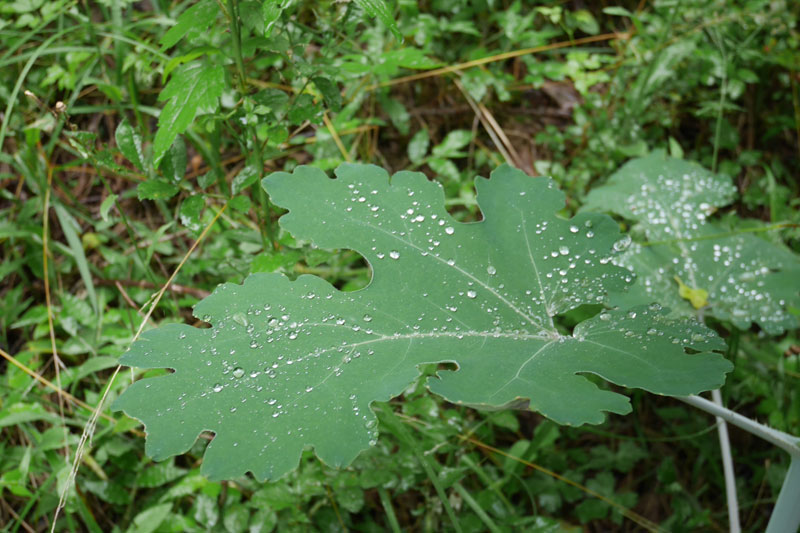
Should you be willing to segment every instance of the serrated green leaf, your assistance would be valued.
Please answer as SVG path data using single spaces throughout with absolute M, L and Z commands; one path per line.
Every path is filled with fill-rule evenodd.
M 161 486 L 173 481 L 186 475 L 187 470 L 174 465 L 174 461 L 167 461 L 153 465 L 143 470 L 136 480 L 139 487 L 152 488 Z
M 282 12 L 285 6 L 285 2 L 281 0 L 265 0 L 262 5 L 262 15 L 264 28 L 263 33 L 264 37 L 270 37 L 273 28 L 275 24 L 279 19 Z
M 270 2 L 260 2 L 253 0 L 246 0 L 238 3 L 240 4 L 238 5 L 242 26 L 257 35 L 263 35 L 264 29 L 264 18 L 261 13 L 262 9 L 262 5 L 268 4 Z
M 201 223 L 203 211 L 205 207 L 205 198 L 201 195 L 194 195 L 183 200 L 180 209 L 180 218 L 183 225 L 192 231 L 199 231 L 202 227 Z
M 164 67 L 161 78 L 163 84 L 174 69 L 183 64 L 203 56 L 206 55 L 218 55 L 222 53 L 218 48 L 211 46 L 203 46 L 195 49 L 186 54 L 171 58 Z
M 230 200 L 229 204 L 231 208 L 243 213 L 249 212 L 251 205 L 251 199 L 247 196 L 242 195 L 234 197 Z
M 231 192 L 235 195 L 252 185 L 261 178 L 262 172 L 255 166 L 251 165 L 247 165 L 233 178 L 231 186 Z
M 579 374 L 591 373 L 617 384 L 672 395 L 684 395 L 719 387 L 731 365 L 717 353 L 725 345 L 712 331 L 693 321 L 670 321 L 658 305 L 606 312 L 578 324 L 572 335 L 560 332 L 553 317 L 584 304 L 603 302 L 606 292 L 623 288 L 631 279 L 630 273 L 608 261 L 620 236 L 617 224 L 605 215 L 583 213 L 567 221 L 554 215 L 564 207 L 565 197 L 548 178 L 532 178 L 506 165 L 476 182 L 482 222 L 457 223 L 445 210 L 443 189 L 420 173 L 400 172 L 390 177 L 376 166 L 345 164 L 337 168 L 335 181 L 313 167 L 298 167 L 293 174 L 275 173 L 262 181 L 274 203 L 289 210 L 279 223 L 296 238 L 326 249 L 348 249 L 358 251 L 372 267 L 373 279 L 366 289 L 343 293 L 318 277 L 303 275 L 292 281 L 279 274 L 251 274 L 242 285 L 224 284 L 194 308 L 196 315 L 213 326 L 207 330 L 177 324 L 146 332 L 120 362 L 144 368 L 173 368 L 170 375 L 135 382 L 113 405 L 144 422 L 148 433 L 147 452 L 157 460 L 188 450 L 202 430 L 216 432 L 206 451 L 203 469 L 211 478 L 229 478 L 250 471 L 259 479 L 278 478 L 297 466 L 302 450 L 309 445 L 327 465 L 345 466 L 378 437 L 370 404 L 400 395 L 418 376 L 420 364 L 450 361 L 459 366 L 456 372 L 442 371 L 427 381 L 429 389 L 452 402 L 492 409 L 522 403 L 563 424 L 602 423 L 605 412 L 629 413 L 627 397 L 600 388 Z
M 200 2 L 185 10 L 178 18 L 176 24 L 169 29 L 160 40 L 163 51 L 174 45 L 187 34 L 197 35 L 208 29 L 214 21 L 219 11 L 218 4 L 213 0 L 201 0 Z
M 165 155 L 162 159 L 159 167 L 162 173 L 163 177 L 173 183 L 177 183 L 181 181 L 185 175 L 187 163 L 187 153 L 185 143 L 179 135 L 174 141 Z
M 288 118 L 292 124 L 298 125 L 307 120 L 314 122 L 319 120 L 319 117 L 322 111 L 321 105 L 314 102 L 314 97 L 309 94 L 301 94 L 295 101 L 288 112 Z
M 286 92 L 278 89 L 269 88 L 260 91 L 253 95 L 253 99 L 259 104 L 264 106 L 276 113 L 280 113 L 285 112 L 289 99 L 289 97 Z
M 130 124 L 127 119 L 123 119 L 118 126 L 115 132 L 115 139 L 118 147 L 124 156 L 140 171 L 144 171 L 144 158 L 142 148 L 141 138 L 136 132 Z
M 168 199 L 177 194 L 179 190 L 177 186 L 159 179 L 153 179 L 140 183 L 137 187 L 137 193 L 139 200 L 147 200 Z
M 585 207 L 597 210 L 608 210 L 635 221 L 650 241 L 646 246 L 636 244 L 613 261 L 636 272 L 639 280 L 625 293 L 612 295 L 611 304 L 630 305 L 657 301 L 672 308 L 677 314 L 694 315 L 695 307 L 702 304 L 702 291 L 706 291 L 706 312 L 720 320 L 730 321 L 739 329 L 748 329 L 753 321 L 769 334 L 778 334 L 787 329 L 797 327 L 798 321 L 788 310 L 789 306 L 800 307 L 800 257 L 749 233 L 731 234 L 707 219 L 715 209 L 731 202 L 735 192 L 730 178 L 713 174 L 699 165 L 659 153 L 629 162 L 608 179 L 607 184 L 590 192 Z
M 366 14 L 371 17 L 376 18 L 382 22 L 386 27 L 390 29 L 393 34 L 399 41 L 403 40 L 391 11 L 385 0 L 355 0 L 356 4 L 363 9 Z
M 158 165 L 178 134 L 185 132 L 198 114 L 213 113 L 218 107 L 218 100 L 225 85 L 224 70 L 222 64 L 210 65 L 200 62 L 193 62 L 176 69 L 169 82 L 159 96 L 160 101 L 169 100 L 159 115 L 158 127 L 153 146 L 153 163 Z
M 332 111 L 337 112 L 341 110 L 342 106 L 342 102 L 341 95 L 337 86 L 334 82 L 327 78 L 323 77 L 315 77 L 311 79 L 322 95 L 326 104 Z

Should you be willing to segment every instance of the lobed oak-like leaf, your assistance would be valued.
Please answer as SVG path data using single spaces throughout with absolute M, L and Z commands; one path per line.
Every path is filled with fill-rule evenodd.
M 250 471 L 259 479 L 275 479 L 296 467 L 303 449 L 310 446 L 325 463 L 343 467 L 377 439 L 376 419 L 370 405 L 400 395 L 419 375 L 419 364 L 455 362 L 457 371 L 441 371 L 427 382 L 428 388 L 452 402 L 488 408 L 525 404 L 558 422 L 573 425 L 602 422 L 606 412 L 627 413 L 631 407 L 626 396 L 600 388 L 581 374 L 594 374 L 619 385 L 642 388 L 660 394 L 685 395 L 718 387 L 732 366 L 716 352 L 725 346 L 717 336 L 698 322 L 670 320 L 658 304 L 604 312 L 577 325 L 571 334 L 558 328 L 555 316 L 582 305 L 603 302 L 608 291 L 621 289 L 633 279 L 628 271 L 609 262 L 620 236 L 617 224 L 606 215 L 585 213 L 568 220 L 555 216 L 564 205 L 564 196 L 548 178 L 532 178 L 505 165 L 496 170 L 490 180 L 478 178 L 476 185 L 483 221 L 459 224 L 445 211 L 443 189 L 420 173 L 399 172 L 391 178 L 376 166 L 344 164 L 331 180 L 321 170 L 308 167 L 269 176 L 262 182 L 274 203 L 289 210 L 279 221 L 285 230 L 322 248 L 347 248 L 361 253 L 372 268 L 372 280 L 365 289 L 343 293 L 318 277 L 303 275 L 292 281 L 278 274 L 252 274 L 242 285 L 224 284 L 196 306 L 194 314 L 213 325 L 209 330 L 177 325 L 148 331 L 122 359 L 123 365 L 174 369 L 170 375 L 135 382 L 114 405 L 146 423 L 148 453 L 157 460 L 188 450 L 203 429 L 216 433 L 205 454 L 203 469 L 211 478 L 229 478 Z
M 636 222 L 647 237 L 647 242 L 634 244 L 623 254 L 613 259 L 615 263 L 630 269 L 637 275 L 637 282 L 626 292 L 612 294 L 610 300 L 613 305 L 627 306 L 656 301 L 670 307 L 676 313 L 688 316 L 695 313 L 693 305 L 679 295 L 681 283 L 691 291 L 702 291 L 701 303 L 707 313 L 721 320 L 731 321 L 739 329 L 748 329 L 753 321 L 768 333 L 776 335 L 799 324 L 789 308 L 800 308 L 800 258 L 786 249 L 748 233 L 732 234 L 707 219 L 716 209 L 733 201 L 735 190 L 729 177 L 714 174 L 697 164 L 655 153 L 646 157 L 632 160 L 612 175 L 604 186 L 591 190 L 583 209 L 610 211 Z

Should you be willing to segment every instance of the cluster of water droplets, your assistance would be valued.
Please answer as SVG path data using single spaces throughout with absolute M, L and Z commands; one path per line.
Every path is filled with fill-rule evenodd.
M 657 303 L 653 303 L 648 306 L 625 311 L 604 311 L 597 316 L 597 320 L 607 329 L 620 332 L 626 341 L 638 343 L 636 349 L 646 352 L 653 348 L 657 350 L 664 346 L 664 342 L 674 345 L 691 346 L 698 350 L 707 349 L 704 345 L 715 337 L 715 333 L 711 330 L 703 327 L 698 323 L 687 321 L 682 323 L 676 322 L 663 312 L 662 306 Z
M 638 190 L 626 198 L 625 203 L 632 214 L 646 226 L 651 239 L 660 239 L 674 237 L 682 237 L 692 234 L 705 224 L 708 216 L 719 206 L 729 202 L 735 190 L 728 179 L 715 176 L 700 169 L 678 174 L 653 174 L 642 172 L 637 176 L 640 183 Z

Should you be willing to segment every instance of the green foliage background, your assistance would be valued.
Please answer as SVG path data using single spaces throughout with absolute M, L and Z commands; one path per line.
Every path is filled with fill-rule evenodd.
M 7 531 L 48 531 L 84 428 L 107 385 L 111 401 L 136 377 L 159 375 L 163 369 L 111 377 L 160 289 L 182 264 L 145 326 L 179 323 L 203 325 L 191 316 L 191 307 L 222 282 L 240 283 L 249 273 L 317 274 L 344 291 L 363 288 L 371 275 L 358 253 L 316 248 L 281 231 L 276 221 L 283 211 L 271 203 L 258 184 L 266 173 L 307 164 L 327 171 L 348 160 L 374 163 L 390 171 L 417 169 L 443 184 L 449 213 L 461 222 L 479 217 L 472 180 L 507 160 L 531 175 L 551 175 L 568 196 L 563 216 L 572 216 L 628 160 L 661 150 L 727 176 L 734 190 L 712 215 L 715 231 L 756 239 L 795 258 L 800 247 L 798 5 L 784 1 L 627 2 L 603 7 L 576 3 L 484 0 L 309 2 L 285 0 L 215 2 L 16 0 L 0 4 L 0 348 L 7 356 L 0 363 L 0 522 Z M 247 478 L 213 483 L 198 473 L 207 437 L 182 456 L 154 464 L 145 454 L 140 423 L 104 408 L 55 528 L 59 531 L 192 531 L 443 530 L 485 531 L 630 530 L 646 526 L 681 532 L 726 529 L 724 486 L 712 419 L 666 398 L 631 391 L 634 415 L 612 417 L 598 428 L 564 428 L 526 411 L 480 412 L 432 398 L 419 381 L 398 400 L 376 406 L 382 438 L 345 471 L 333 471 L 305 452 L 299 469 L 274 484 Z M 765 330 L 713 314 L 703 317 L 725 339 L 735 368 L 722 392 L 728 406 L 789 433 L 800 434 L 800 344 L 796 328 Z M 736 431 L 732 433 L 743 522 L 748 531 L 762 531 L 787 464 L 781 453 Z M 600 310 L 579 307 L 558 324 L 567 330 Z M 584 486 L 584 490 L 529 466 L 543 467 Z M 669 282 L 663 301 L 684 303 Z M 797 323 L 798 310 L 789 304 L 785 324 Z M 636 220 L 617 210 L 623 232 Z M 633 228 L 635 244 L 654 238 Z M 591 495 L 587 489 L 615 501 L 621 508 Z M 62 396 L 31 372 L 60 387 Z

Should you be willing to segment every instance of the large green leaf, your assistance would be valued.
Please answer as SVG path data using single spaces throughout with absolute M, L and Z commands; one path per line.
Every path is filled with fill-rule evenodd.
M 159 95 L 159 101 L 169 100 L 159 115 L 158 128 L 154 141 L 154 165 L 157 166 L 179 133 L 183 133 L 191 124 L 197 115 L 216 111 L 225 83 L 224 70 L 221 64 L 210 65 L 199 61 L 184 65 L 175 71 L 169 82 Z
M 679 296 L 680 283 L 692 291 L 700 291 L 701 295 L 696 305 L 706 305 L 705 311 L 718 319 L 730 321 L 738 328 L 748 329 L 753 321 L 770 334 L 778 334 L 787 329 L 797 327 L 797 319 L 788 308 L 800 308 L 800 261 L 795 254 L 749 233 L 734 234 L 709 221 L 708 217 L 715 209 L 731 202 L 736 191 L 728 177 L 715 175 L 696 164 L 656 153 L 627 163 L 615 173 L 604 186 L 594 189 L 588 196 L 585 209 L 608 210 L 635 221 L 649 241 L 632 246 L 626 253 L 614 259 L 615 263 L 628 268 L 637 274 L 638 280 L 626 293 L 611 295 L 611 304 L 626 306 L 656 301 L 671 307 L 677 314 L 690 315 L 695 312 L 691 304 Z
M 628 413 L 628 398 L 597 386 L 580 373 L 594 374 L 617 384 L 664 394 L 684 395 L 719 387 L 731 365 L 712 350 L 722 350 L 723 341 L 697 322 L 669 320 L 659 305 L 604 312 L 579 324 L 570 335 L 558 328 L 554 316 L 582 305 L 602 302 L 608 290 L 619 290 L 632 279 L 630 273 L 608 261 L 620 236 L 616 223 L 604 214 L 581 214 L 567 221 L 554 215 L 564 204 L 564 196 L 548 178 L 531 178 L 505 165 L 476 183 L 483 221 L 469 224 L 456 222 L 444 208 L 443 189 L 420 173 L 400 172 L 391 177 L 376 166 L 346 164 L 338 167 L 334 181 L 316 168 L 298 167 L 293 174 L 276 173 L 262 181 L 273 202 L 289 210 L 280 224 L 296 237 L 328 249 L 349 248 L 363 255 L 374 271 L 368 288 L 343 293 L 316 276 L 300 276 L 294 282 L 279 274 L 252 274 L 242 285 L 224 284 L 195 307 L 195 314 L 213 326 L 209 330 L 174 324 L 146 333 L 120 361 L 128 366 L 175 369 L 170 375 L 135 382 L 114 405 L 144 422 L 148 433 L 147 452 L 157 460 L 188 450 L 203 429 L 217 434 L 205 454 L 204 472 L 215 479 L 253 472 L 258 479 L 278 477 L 296 467 L 302 450 L 310 445 L 328 465 L 344 466 L 377 438 L 376 419 L 369 404 L 399 395 L 418 377 L 420 363 L 455 362 L 458 371 L 441 371 L 427 382 L 430 389 L 453 402 L 491 408 L 524 404 L 563 424 L 601 423 L 605 412 Z

